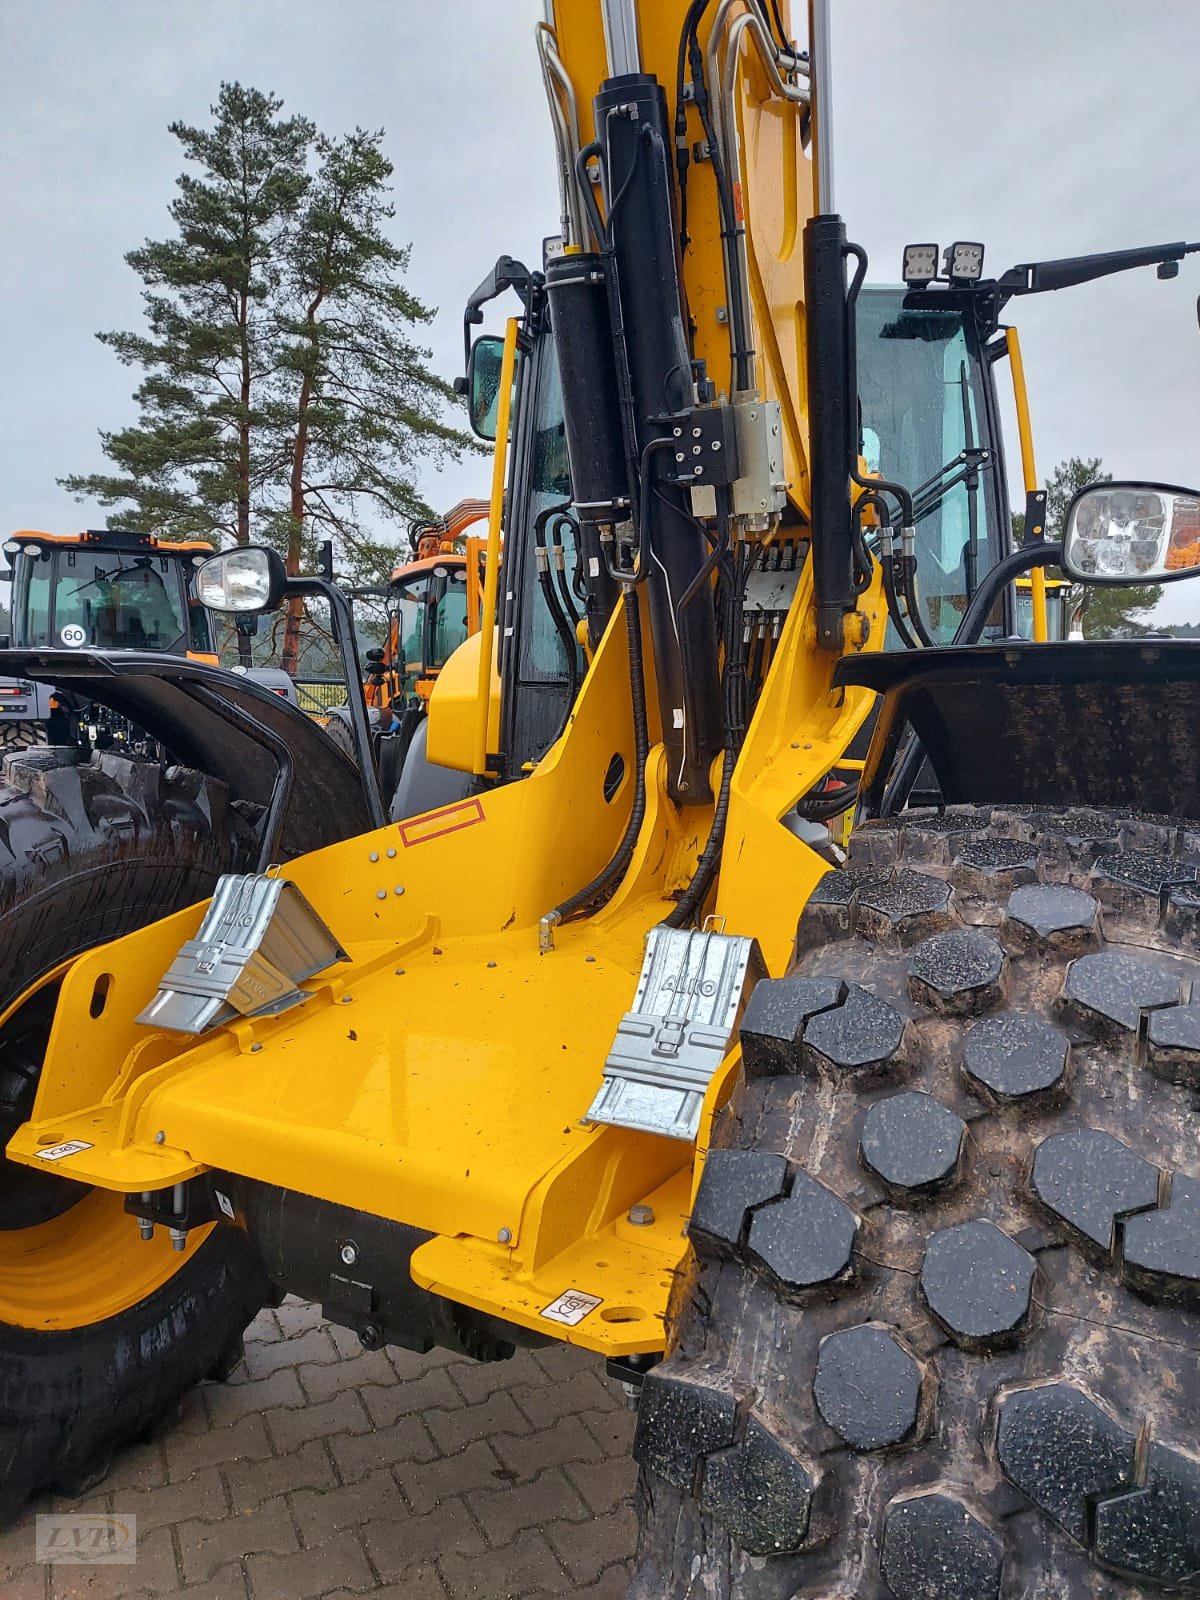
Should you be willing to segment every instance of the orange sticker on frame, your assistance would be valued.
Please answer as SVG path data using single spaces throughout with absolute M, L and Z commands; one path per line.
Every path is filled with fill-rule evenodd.
M 485 821 L 485 814 L 480 800 L 476 798 L 445 807 L 399 824 L 398 829 L 402 844 L 407 848 Z

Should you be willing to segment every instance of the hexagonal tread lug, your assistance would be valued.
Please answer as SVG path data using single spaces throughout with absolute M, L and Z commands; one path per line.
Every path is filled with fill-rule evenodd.
M 1075 953 L 1096 942 L 1099 936 L 1099 903 L 1095 897 L 1080 890 L 1057 884 L 1029 884 L 1015 890 L 1009 898 L 1005 911 L 1004 930 L 1018 945 L 1034 945 L 1064 953 Z
M 885 884 L 889 875 L 886 871 L 855 865 L 830 870 L 820 879 L 805 905 L 797 926 L 795 949 L 797 957 L 809 950 L 845 936 L 853 930 L 856 911 L 855 898 L 860 889 Z
M 926 1093 L 911 1091 L 891 1096 L 872 1105 L 867 1112 L 860 1141 L 860 1155 L 865 1166 L 883 1181 L 890 1190 L 904 1192 L 926 1192 L 943 1187 L 955 1179 L 966 1135 L 966 1124 L 954 1112 Z
M 881 1573 L 894 1600 L 1000 1600 L 1005 1549 L 999 1536 L 955 1495 L 933 1492 L 893 1500 L 886 1510 L 880 1561 Z
M 783 1195 L 788 1181 L 789 1167 L 785 1157 L 755 1150 L 715 1149 L 707 1155 L 688 1229 L 689 1235 L 699 1254 L 709 1258 L 732 1258 L 740 1249 L 747 1225 L 747 1217 L 752 1208 Z
M 1200 1002 L 1193 1000 L 1190 1004 L 1164 1008 L 1151 1012 L 1148 1019 L 1146 1062 L 1150 1069 L 1161 1078 L 1192 1088 L 1200 1088 Z
M 935 1232 L 928 1240 L 920 1273 L 920 1285 L 929 1308 L 954 1341 L 965 1349 L 990 1350 L 1014 1342 L 1028 1319 L 1036 1267 L 1035 1259 L 1007 1234 L 990 1222 L 979 1218 Z
M 1124 1223 L 1122 1272 L 1125 1280 L 1149 1297 L 1195 1307 L 1200 1301 L 1200 1181 L 1176 1174 L 1167 1206 L 1133 1215 Z
M 1142 1158 L 1120 1140 L 1101 1130 L 1083 1129 L 1046 1137 L 1035 1150 L 1029 1187 L 1045 1209 L 1075 1236 L 1107 1255 L 1115 1249 L 1118 1220 L 1157 1205 L 1161 1178 L 1160 1170 Z
M 867 939 L 879 941 L 895 936 L 903 944 L 908 944 L 927 935 L 951 926 L 956 919 L 953 907 L 953 888 L 942 879 L 902 867 L 890 875 L 884 882 L 862 886 L 855 895 L 854 930 Z
M 709 1453 L 733 1445 L 738 1428 L 739 1408 L 735 1395 L 720 1387 L 672 1375 L 658 1368 L 647 1373 L 641 1388 L 634 1445 L 634 1459 L 677 1487 L 690 1493 L 695 1487 L 701 1459 Z
M 1001 838 L 994 835 L 964 842 L 954 853 L 951 870 L 952 881 L 962 889 L 982 893 L 993 893 L 1005 885 L 1031 884 L 1036 880 L 1038 852 L 1036 842 Z
M 854 1450 L 867 1451 L 895 1445 L 914 1435 L 922 1418 L 926 1374 L 897 1333 L 881 1324 L 868 1323 L 829 1334 L 821 1341 L 813 1380 L 814 1398 L 823 1420 Z
M 1159 1443 L 1151 1443 L 1146 1453 L 1144 1485 L 1100 1502 L 1095 1509 L 1094 1553 L 1104 1563 L 1120 1571 L 1148 1578 L 1162 1584 L 1179 1584 L 1184 1592 L 1195 1593 L 1200 1569 L 1200 1460 Z
M 1135 1481 L 1137 1434 L 1119 1423 L 1076 1383 L 1062 1381 L 1009 1390 L 1001 1395 L 997 1407 L 997 1453 L 1004 1475 L 1034 1504 L 1080 1543 L 1086 1543 L 1089 1535 L 1089 1505 L 1097 1496 L 1119 1492 Z
M 934 936 L 917 947 L 909 962 L 909 991 L 915 1001 L 936 1011 L 953 1015 L 976 1014 L 1003 999 L 1006 956 L 1001 946 L 988 935 L 973 929 L 958 929 Z
M 769 1271 L 783 1289 L 798 1292 L 848 1279 L 852 1270 L 852 1254 L 860 1220 L 842 1200 L 802 1170 L 796 1173 L 789 1196 L 756 1209 L 752 1217 L 747 1242 L 749 1253 Z
M 838 978 L 785 977 L 778 979 L 763 979 L 756 984 L 747 1003 L 739 1031 L 744 1069 L 748 1077 L 759 1077 L 802 1070 L 802 1032 L 809 1018 L 844 1003 L 847 985 Z
M 804 1027 L 802 1058 L 807 1068 L 818 1071 L 823 1067 L 850 1072 L 867 1079 L 903 1071 L 906 1066 L 906 1019 L 887 1002 L 857 984 L 848 983 L 842 1006 L 813 1015 Z
M 1177 974 L 1152 958 L 1129 954 L 1123 951 L 1107 950 L 1078 957 L 1068 966 L 1058 1004 L 1065 1013 L 1084 1024 L 1093 1026 L 1109 1037 L 1137 1031 L 1144 1011 L 1178 1004 L 1181 998 L 1181 981 Z
M 1064 1086 L 1069 1062 L 1069 1042 L 1065 1034 L 1033 1013 L 1007 1012 L 975 1022 L 966 1035 L 964 1043 L 963 1073 L 969 1087 L 994 1104 L 1056 1093 Z
M 1200 871 L 1196 864 L 1168 854 L 1160 854 L 1135 849 L 1117 853 L 1102 854 L 1096 860 L 1094 870 L 1100 895 L 1107 903 L 1119 908 L 1143 911 L 1156 921 L 1170 891 L 1177 886 L 1196 884 Z
M 743 1438 L 728 1448 L 706 1457 L 699 1492 L 700 1506 L 724 1526 L 748 1553 L 763 1556 L 799 1552 L 809 1540 L 817 1478 L 812 1469 L 774 1436 L 753 1411 L 747 1418 Z

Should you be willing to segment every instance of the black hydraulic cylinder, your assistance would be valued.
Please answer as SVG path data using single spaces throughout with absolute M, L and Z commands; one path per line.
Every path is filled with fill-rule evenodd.
M 841 217 L 824 213 L 808 220 L 804 234 L 812 542 L 818 646 L 839 652 L 843 647 L 843 618 L 855 605 L 850 478 L 857 454 L 857 405 L 854 356 L 845 268 L 846 234 Z
M 673 148 L 664 93 L 652 75 L 630 74 L 606 81 L 594 103 L 596 133 L 606 153 L 608 222 L 617 269 L 622 329 L 613 331 L 626 347 L 636 418 L 637 445 L 643 471 L 655 480 L 639 498 L 641 546 L 649 561 L 648 596 L 663 736 L 667 751 L 669 794 L 680 804 L 710 801 L 709 769 L 723 742 L 716 618 L 706 595 L 679 611 L 679 604 L 709 554 L 702 531 L 691 515 L 687 490 L 666 481 L 676 474 L 675 449 L 646 450 L 657 440 L 674 440 L 673 429 L 692 405 L 692 376 L 681 289 L 669 150 Z
M 591 646 L 597 644 L 618 596 L 600 541 L 600 529 L 628 519 L 630 488 L 623 437 L 603 258 L 592 253 L 577 253 L 548 262 L 545 277 L 553 338 L 560 374 L 567 448 L 571 471 L 573 509 L 579 524 L 581 553 L 587 595 L 586 610 Z

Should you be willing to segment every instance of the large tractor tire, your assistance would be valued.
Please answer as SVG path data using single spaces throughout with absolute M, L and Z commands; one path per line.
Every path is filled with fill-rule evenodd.
M 241 1331 L 266 1297 L 263 1270 L 238 1231 L 226 1226 L 193 1230 L 185 1253 L 175 1254 L 162 1228 L 145 1243 L 119 1197 L 3 1160 L 2 1150 L 14 1128 L 29 1117 L 57 995 L 56 969 L 68 958 L 208 896 L 220 872 L 245 865 L 242 826 L 228 811 L 223 787 L 197 773 L 102 754 L 83 764 L 74 750 L 52 747 L 8 759 L 0 792 L 0 1522 L 39 1488 L 76 1492 L 102 1475 L 115 1447 L 157 1425 L 199 1379 L 228 1367 L 238 1351 Z
M 632 1594 L 640 1600 L 1100 1600 L 1200 1593 L 1200 995 L 1200 827 L 1103 812 L 1040 813 L 964 808 L 865 825 L 853 838 L 848 868 L 828 874 L 801 916 L 792 974 L 756 986 L 743 1016 L 743 1077 L 720 1121 L 690 1222 L 696 1268 L 679 1286 L 671 1353 L 644 1381 L 637 1429 L 642 1534 Z
M 28 722 L 0 723 L 0 757 L 33 747 L 44 746 L 47 742 L 45 723 L 32 721 Z

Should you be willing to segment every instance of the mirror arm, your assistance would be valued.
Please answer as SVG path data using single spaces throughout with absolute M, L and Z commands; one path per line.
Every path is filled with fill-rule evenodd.
M 978 643 L 993 606 L 1007 584 L 1031 568 L 1061 564 L 1063 550 L 1061 542 L 1031 542 L 997 562 L 984 577 L 965 610 L 952 642 L 956 646 Z
M 1053 291 L 1082 284 L 1116 273 L 1152 265 L 1162 266 L 1180 261 L 1185 255 L 1200 252 L 1200 244 L 1178 241 L 1168 244 L 1032 263 L 1022 263 L 1008 270 L 997 280 L 996 289 L 1002 304 L 1013 296 Z
M 355 635 L 353 613 L 349 600 L 337 584 L 319 577 L 296 577 L 287 579 L 285 595 L 318 595 L 329 604 L 332 629 L 338 647 L 347 684 L 347 702 L 362 786 L 373 826 L 384 827 L 388 822 L 372 748 L 369 723 L 363 687 L 363 677 Z

